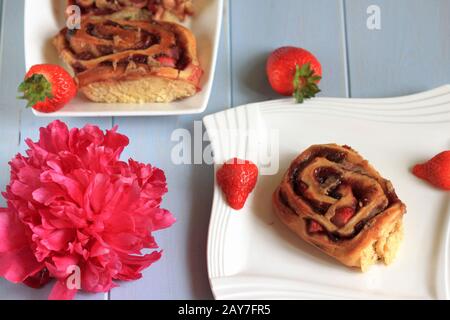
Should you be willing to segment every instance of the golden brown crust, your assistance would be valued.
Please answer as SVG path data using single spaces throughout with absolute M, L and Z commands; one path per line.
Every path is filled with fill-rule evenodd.
M 194 14 L 192 0 L 110 0 L 69 0 L 68 5 L 78 5 L 81 9 L 83 15 L 86 16 L 119 16 L 123 13 L 127 15 L 131 14 L 159 21 L 168 21 L 172 22 L 185 20 L 187 16 L 190 16 Z
M 391 183 L 380 176 L 376 170 L 354 150 L 346 146 L 342 147 L 334 144 L 312 146 L 294 160 L 273 197 L 274 210 L 283 223 L 303 239 L 348 266 L 365 269 L 376 260 L 383 260 L 387 263 L 391 262 L 398 244 L 393 242 L 393 239 L 400 240 L 402 231 L 402 219 L 407 207 L 399 200 Z M 343 224 L 337 218 L 338 212 L 343 208 L 350 208 L 355 214 Z
M 177 82 L 184 81 L 188 85 L 198 88 L 201 77 L 203 73 L 197 58 L 196 40 L 193 34 L 181 25 L 165 22 L 133 21 L 119 20 L 101 17 L 89 17 L 83 19 L 80 30 L 71 31 L 65 28 L 54 38 L 54 43 L 62 58 L 74 71 L 76 75 L 76 80 L 82 92 L 85 87 L 95 83 L 102 83 L 107 86 L 112 81 L 118 82 L 135 81 L 141 79 L 160 77 Z

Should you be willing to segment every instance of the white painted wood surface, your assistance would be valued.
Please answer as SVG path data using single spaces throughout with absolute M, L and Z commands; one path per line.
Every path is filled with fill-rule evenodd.
M 156 234 L 159 243 L 165 251 L 163 259 L 146 271 L 142 280 L 131 283 L 124 283 L 109 294 L 79 295 L 79 299 L 212 299 L 206 268 L 206 238 L 212 199 L 213 167 L 206 165 L 174 165 L 170 159 L 171 150 L 177 142 L 171 142 L 171 133 L 177 129 L 186 129 L 193 133 L 195 121 L 199 121 L 205 115 L 245 103 L 265 100 L 278 97 L 269 88 L 265 75 L 265 59 L 270 51 L 282 45 L 293 45 L 307 48 L 318 56 L 324 66 L 324 78 L 322 82 L 322 96 L 384 97 L 417 92 L 450 82 L 450 1 L 444 0 L 227 0 L 219 58 L 211 101 L 205 114 L 193 116 L 146 118 L 121 118 L 65 119 L 69 126 L 82 126 L 88 122 L 108 129 L 117 124 L 122 132 L 130 136 L 131 144 L 124 154 L 124 158 L 131 157 L 143 162 L 149 162 L 164 169 L 167 173 L 170 192 L 164 204 L 179 220 L 173 228 Z M 16 89 L 25 72 L 23 46 L 23 0 L 2 0 L 0 85 L 0 189 L 3 190 L 9 178 L 8 162 L 14 154 L 25 149 L 23 139 L 27 137 L 37 138 L 39 128 L 52 120 L 35 118 L 16 98 Z M 0 280 L 0 299 L 46 299 L 50 288 L 37 291 Z M 380 7 L 381 30 L 368 30 L 366 23 L 368 18 L 367 9 L 372 4 Z

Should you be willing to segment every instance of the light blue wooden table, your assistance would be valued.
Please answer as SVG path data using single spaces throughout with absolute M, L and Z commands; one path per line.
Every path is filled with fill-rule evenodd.
M 151 163 L 164 169 L 167 173 L 170 192 L 164 205 L 176 215 L 178 223 L 172 228 L 155 235 L 165 252 L 164 258 L 147 271 L 141 281 L 125 284 L 106 295 L 78 295 L 79 299 L 211 299 L 206 266 L 206 241 L 212 197 L 213 168 L 207 165 L 177 166 L 170 161 L 171 148 L 176 144 L 170 140 L 173 130 L 183 128 L 193 131 L 193 122 L 208 114 L 245 103 L 277 98 L 268 86 L 264 70 L 265 60 L 269 52 L 282 45 L 294 45 L 304 47 L 315 53 L 323 64 L 324 76 L 322 84 L 323 96 L 354 97 L 379 97 L 403 95 L 430 89 L 450 82 L 450 0 L 226 0 L 226 5 L 218 65 L 211 100 L 204 115 L 150 118 L 64 119 L 71 126 L 82 126 L 90 122 L 107 129 L 117 124 L 122 132 L 130 136 L 131 144 L 123 157 L 132 156 L 139 161 Z M 36 118 L 15 99 L 17 86 L 25 72 L 23 37 L 23 0 L 0 0 L 2 16 L 1 22 L 0 107 L 0 189 L 4 189 L 9 177 L 8 161 L 17 153 L 25 150 L 23 138 L 28 137 L 36 138 L 39 127 L 47 125 L 51 120 Z M 46 299 L 50 287 L 37 291 L 0 280 L 0 299 Z M 371 29 L 366 25 L 374 11 L 366 12 L 372 4 L 380 9 L 381 29 Z

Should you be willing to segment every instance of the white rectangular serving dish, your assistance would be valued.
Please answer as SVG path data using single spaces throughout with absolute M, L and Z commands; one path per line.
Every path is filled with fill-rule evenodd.
M 347 99 L 317 98 L 300 105 L 293 103 L 292 99 L 253 104 L 225 111 L 205 118 L 204 122 L 210 136 L 216 163 L 222 163 L 234 157 L 249 159 L 261 166 L 258 160 L 268 147 L 267 133 L 279 132 L 279 165 L 272 175 L 261 175 L 257 186 L 243 210 L 235 212 L 226 203 L 220 189 L 216 183 L 208 241 L 208 270 L 213 293 L 219 299 L 449 299 L 449 238 L 450 194 L 432 187 L 414 176 L 410 171 L 412 166 L 450 148 L 450 85 L 423 93 L 399 98 L 373 99 Z M 292 160 L 310 145 L 327 143 L 347 144 L 359 152 L 385 177 L 392 181 L 400 198 L 407 206 L 407 213 L 404 218 L 405 236 L 396 260 L 389 266 L 378 264 L 365 273 L 348 268 L 304 242 L 279 221 L 272 211 L 271 197 Z M 249 131 L 257 134 L 247 136 L 242 134 Z
M 119 116 L 150 116 L 195 114 L 205 112 L 211 92 L 219 44 L 223 10 L 223 0 L 194 0 L 196 14 L 185 23 L 190 28 L 196 36 L 198 44 L 198 54 L 201 65 L 205 72 L 201 84 L 202 90 L 193 97 L 171 103 L 163 104 L 154 103 L 142 104 L 114 104 L 94 103 L 87 100 L 82 95 L 78 95 L 74 100 L 58 112 L 47 114 L 38 112 L 33 109 L 34 115 L 42 117 L 96 117 Z M 56 50 L 53 46 L 51 40 L 65 25 L 64 14 L 67 1 L 57 0 L 25 0 L 25 56 L 27 69 L 36 64 L 46 63 L 63 64 L 58 57 Z

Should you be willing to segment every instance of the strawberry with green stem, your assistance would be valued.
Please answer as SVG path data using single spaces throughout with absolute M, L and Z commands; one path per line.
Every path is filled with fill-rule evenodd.
M 296 70 L 293 83 L 294 87 L 294 91 L 293 95 L 295 99 L 298 103 L 303 103 L 307 99 L 313 98 L 317 94 L 321 92 L 319 88 L 317 83 L 321 80 L 321 76 L 317 76 L 311 68 L 311 64 L 309 62 L 302 66 L 296 65 Z
M 267 62 L 266 70 L 270 84 L 274 90 L 280 94 L 287 96 L 293 96 L 298 103 L 303 103 L 306 99 L 310 99 L 320 92 L 318 85 L 322 78 L 322 68 L 320 63 L 314 55 L 305 49 L 293 47 L 283 47 L 274 51 L 270 56 Z
M 18 91 L 22 93 L 22 96 L 18 98 L 21 99 L 28 100 L 27 107 L 31 107 L 38 111 L 46 113 L 54 112 L 61 109 L 75 97 L 77 92 L 77 85 L 69 73 L 63 68 L 56 65 L 42 64 L 33 66 L 28 72 L 25 77 L 25 79 L 19 86 Z

